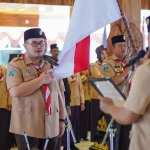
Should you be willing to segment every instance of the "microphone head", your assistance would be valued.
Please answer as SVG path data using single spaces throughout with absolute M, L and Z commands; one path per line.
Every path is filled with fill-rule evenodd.
M 139 59 L 144 57 L 146 53 L 145 50 L 140 50 L 137 55 L 137 56 Z
M 58 61 L 56 60 L 51 57 L 47 55 L 45 55 L 44 54 L 43 59 L 47 61 L 51 64 L 55 66 L 59 66 L 60 65 L 56 62 Z

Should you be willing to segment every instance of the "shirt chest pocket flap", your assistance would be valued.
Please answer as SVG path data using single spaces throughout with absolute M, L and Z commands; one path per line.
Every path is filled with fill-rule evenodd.
M 36 75 L 33 73 L 26 73 L 26 75 L 25 73 L 23 77 L 24 81 L 30 81 L 36 78 Z

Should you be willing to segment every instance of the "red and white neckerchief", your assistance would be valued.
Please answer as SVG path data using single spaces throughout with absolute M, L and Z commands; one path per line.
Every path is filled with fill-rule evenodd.
M 0 77 L 0 81 L 3 81 L 4 77 L 2 77 L 4 76 Z M 3 70 L 3 68 L 0 68 L 0 72 L 4 71 Z
M 43 84 L 42 87 L 45 97 L 46 103 L 46 109 L 50 115 L 52 115 L 51 104 L 51 100 L 50 91 L 47 84 Z M 37 71 L 38 77 L 41 75 L 42 71 L 41 70 L 44 66 L 45 63 L 42 63 L 42 65 L 40 67 L 33 63 L 31 64 L 36 68 L 38 72 Z
M 125 67 L 124 67 L 126 63 L 126 61 L 123 62 L 123 61 L 119 59 L 115 60 L 120 63 L 122 67 L 122 70 L 125 71 Z M 131 87 L 131 80 L 129 83 L 129 90 Z M 128 76 L 128 74 L 126 77 L 127 80 Z
M 47 84 L 43 84 L 42 87 L 44 94 L 46 102 L 46 109 L 48 112 L 48 114 L 52 115 L 51 102 L 50 89 L 49 89 Z M 38 77 L 41 75 L 42 71 L 41 70 L 44 66 L 45 63 L 42 63 L 42 65 L 40 67 L 37 65 L 33 63 L 31 64 L 36 68 L 38 72 L 37 71 Z M 24 54 L 20 56 L 22 57 L 20 58 L 24 58 Z
M 119 59 L 115 60 L 120 63 L 122 68 L 122 71 L 125 71 L 125 67 L 124 67 L 126 63 L 126 61 L 123 62 L 123 61 Z

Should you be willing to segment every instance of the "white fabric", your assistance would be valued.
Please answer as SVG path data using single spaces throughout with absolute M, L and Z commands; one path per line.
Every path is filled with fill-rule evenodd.
M 116 0 L 75 0 L 71 19 L 69 27 L 65 41 L 59 62 L 59 67 L 55 67 L 55 73 L 57 78 L 64 78 L 69 76 L 73 74 L 74 72 L 74 56 L 76 45 L 80 41 L 88 36 L 92 33 L 101 28 L 121 18 L 120 11 L 117 3 Z M 83 52 L 81 52 L 83 56 L 84 58 Z

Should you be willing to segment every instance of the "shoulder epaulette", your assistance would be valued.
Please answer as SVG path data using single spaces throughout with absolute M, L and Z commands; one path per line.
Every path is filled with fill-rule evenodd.
M 93 68 L 95 64 L 93 63 L 91 63 L 90 66 L 90 68 Z
M 108 60 L 112 58 L 111 56 L 106 59 L 107 60 Z
M 24 59 L 18 56 L 14 58 L 10 61 L 14 62 L 20 60 Z

